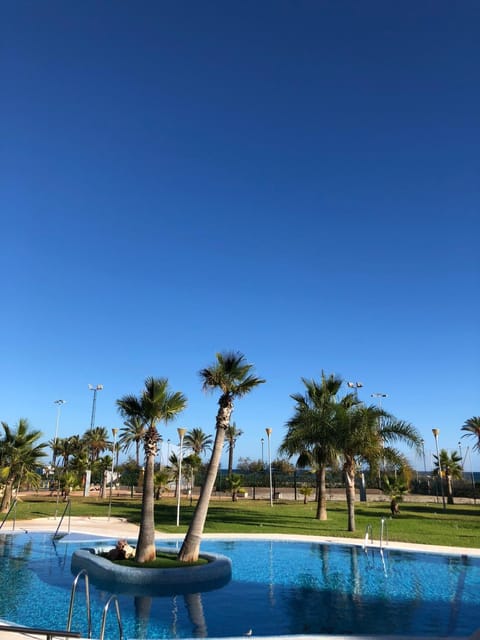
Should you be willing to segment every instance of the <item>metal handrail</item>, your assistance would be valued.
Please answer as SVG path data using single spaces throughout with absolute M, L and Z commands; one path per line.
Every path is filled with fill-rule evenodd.
M 114 595 L 112 595 L 107 602 L 103 610 L 101 627 L 100 636 L 99 640 L 104 640 L 105 627 L 106 623 L 106 618 L 111 602 L 113 601 L 115 602 L 116 614 L 119 630 L 119 639 L 123 640 L 123 631 L 120 612 L 119 603 L 117 597 Z
M 61 630 L 55 630 L 39 628 L 27 627 L 12 625 L 2 625 L 0 627 L 0 632 L 6 631 L 4 632 L 20 633 L 24 635 L 31 635 L 33 634 L 46 636 L 47 640 L 51 640 L 55 637 L 70 638 L 80 638 L 81 634 L 78 632 L 72 632 Z
M 80 577 L 84 576 L 87 618 L 87 637 L 91 639 L 91 612 L 90 599 L 89 580 L 87 571 L 83 568 L 77 575 L 74 580 L 72 584 L 71 594 L 68 614 L 67 625 L 67 630 L 70 631 L 72 622 L 74 601 L 78 583 Z
M 68 533 L 70 533 L 70 529 L 71 509 L 71 501 L 68 497 L 67 502 L 67 503 L 56 530 L 53 536 L 54 539 L 58 537 L 58 533 L 61 526 L 64 518 L 68 509 L 69 512 L 68 517 Z
M 5 515 L 1 523 L 0 524 L 0 530 L 3 526 L 3 525 L 8 518 L 9 515 L 12 510 L 16 510 L 15 511 L 13 522 L 13 530 L 15 530 L 16 516 L 16 511 L 17 499 L 15 498 L 12 502 L 9 509 Z

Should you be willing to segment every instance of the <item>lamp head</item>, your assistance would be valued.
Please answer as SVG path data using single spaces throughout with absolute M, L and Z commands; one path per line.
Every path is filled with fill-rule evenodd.
M 268 438 L 269 436 L 270 438 L 270 436 L 272 432 L 272 428 L 266 428 L 265 430 Z
M 435 439 L 437 439 L 440 431 L 438 428 L 432 428 L 432 432 L 434 436 Z

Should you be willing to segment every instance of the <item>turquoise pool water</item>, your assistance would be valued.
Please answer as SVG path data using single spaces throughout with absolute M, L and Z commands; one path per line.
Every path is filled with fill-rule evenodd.
M 480 626 L 480 559 L 466 557 L 387 551 L 383 556 L 370 548 L 367 554 L 361 547 L 300 542 L 240 541 L 204 541 L 202 550 L 230 556 L 233 566 L 232 582 L 221 589 L 200 594 L 154 597 L 119 596 L 124 632 L 126 639 L 242 636 L 250 630 L 254 636 L 291 634 L 392 634 L 434 636 L 469 636 Z M 105 545 L 105 541 L 69 541 L 68 537 L 53 544 L 51 535 L 18 533 L 13 535 L 0 535 L 0 617 L 24 625 L 65 628 L 73 578 L 70 567 L 71 553 L 78 548 Z M 103 607 L 111 594 L 91 584 L 93 638 L 99 635 Z M 77 596 L 72 629 L 87 634 L 83 582 Z M 108 617 L 106 639 L 118 639 L 118 629 L 112 609 Z M 175 547 L 175 543 L 161 545 Z

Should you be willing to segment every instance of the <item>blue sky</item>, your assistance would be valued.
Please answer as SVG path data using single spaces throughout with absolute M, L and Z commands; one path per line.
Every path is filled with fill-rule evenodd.
M 2 284 L 0 418 L 11 425 L 24 416 L 50 440 L 55 430 L 57 398 L 67 399 L 61 414 L 59 437 L 84 432 L 90 425 L 92 398 L 88 383 L 105 385 L 97 400 L 96 424 L 111 428 L 123 425 L 114 404 L 121 395 L 140 392 L 147 376 L 164 376 L 188 397 L 188 409 L 162 433 L 175 442 L 177 425 L 213 433 L 217 398 L 202 393 L 198 371 L 213 362 L 216 351 L 230 349 L 242 351 L 267 383 L 237 403 L 233 419 L 243 431 L 235 455 L 259 459 L 265 427 L 272 427 L 272 451 L 274 456 L 292 412 L 291 394 L 302 390 L 301 377 L 319 378 L 322 370 L 364 384 L 359 396 L 368 403 L 372 392 L 388 393 L 384 408 L 417 426 L 425 439 L 427 455 L 434 447 L 431 427 L 440 427 L 440 447 L 456 448 L 464 421 L 479 414 L 479 213 L 480 6 L 474 1 L 401 3 L 341 1 L 63 2 L 17 1 L 4 4 L 2 26 L 1 280 Z

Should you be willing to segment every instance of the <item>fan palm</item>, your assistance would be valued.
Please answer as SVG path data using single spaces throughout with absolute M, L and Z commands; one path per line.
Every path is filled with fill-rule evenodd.
M 417 430 L 408 423 L 398 420 L 380 408 L 373 405 L 367 406 L 363 404 L 351 403 L 348 394 L 336 407 L 335 425 L 338 438 L 338 446 L 343 462 L 343 469 L 345 480 L 348 517 L 348 531 L 355 531 L 355 477 L 359 464 L 366 461 L 372 468 L 381 457 L 395 464 L 401 466 L 406 465 L 406 458 L 394 445 L 398 442 L 417 449 L 417 453 L 421 453 L 421 437 Z
M 119 444 L 123 452 L 127 452 L 133 443 L 135 446 L 135 459 L 138 467 L 140 464 L 140 448 L 145 432 L 145 425 L 140 417 L 134 416 L 125 421 L 124 424 L 120 431 Z
M 472 447 L 478 452 L 480 452 L 480 416 L 476 416 L 469 419 L 465 422 L 461 429 L 462 431 L 466 431 L 468 433 L 463 434 L 462 437 L 472 436 L 476 438 L 476 442 Z
M 108 430 L 104 427 L 95 427 L 87 430 L 83 437 L 83 441 L 89 452 L 89 458 L 92 463 L 96 461 L 105 450 L 111 446 L 108 439 Z
M 184 446 L 189 449 L 198 456 L 211 450 L 212 444 L 212 436 L 207 434 L 200 428 L 194 428 L 187 432 L 184 438 Z
M 439 453 L 440 461 L 440 466 L 437 454 L 433 456 L 435 463 L 434 473 L 440 477 L 440 482 L 445 482 L 447 498 L 448 504 L 454 504 L 453 491 L 453 480 L 456 479 L 462 478 L 463 473 L 462 458 L 458 452 L 453 451 L 450 456 L 446 449 L 441 449 Z
M 321 381 L 301 379 L 306 389 L 305 394 L 294 394 L 290 396 L 295 402 L 294 415 L 287 423 L 288 431 L 280 447 L 280 452 L 289 456 L 298 455 L 297 467 L 312 467 L 316 469 L 318 490 L 316 518 L 320 520 L 327 520 L 326 479 L 326 469 L 336 461 L 338 446 L 334 421 L 334 405 L 337 401 L 336 396 L 343 382 L 342 380 L 332 374 L 328 378 L 322 370 Z
M 220 463 L 226 432 L 230 424 L 230 420 L 234 407 L 234 399 L 243 397 L 265 381 L 252 374 L 253 365 L 246 362 L 245 356 L 239 353 L 228 352 L 216 354 L 216 361 L 211 366 L 200 371 L 200 375 L 204 391 L 220 390 L 221 395 L 218 401 L 219 408 L 216 417 L 216 430 L 214 443 L 203 486 L 188 530 L 178 556 L 181 561 L 189 562 L 198 560 L 201 539 L 208 510 L 209 502 L 214 486 Z
M 16 425 L 16 429 L 12 429 L 6 422 L 1 422 L 5 436 L 0 440 L 0 464 L 4 488 L 0 509 L 3 513 L 10 509 L 14 485 L 20 483 L 22 478 L 28 477 L 30 484 L 34 484 L 39 478 L 36 473 L 36 469 L 41 465 L 40 459 L 47 455 L 44 450 L 48 447 L 47 443 L 37 443 L 43 434 L 37 430 L 31 430 L 27 419 L 20 419 Z
M 136 561 L 141 563 L 155 559 L 154 487 L 154 463 L 160 437 L 157 428 L 159 422 L 167 423 L 175 419 L 180 412 L 186 407 L 187 399 L 181 392 L 170 392 L 168 385 L 168 379 L 150 377 L 145 380 L 145 388 L 140 396 L 128 395 L 117 400 L 117 406 L 121 415 L 126 419 L 138 418 L 143 424 L 145 428 L 144 438 L 145 468 L 143 483 L 143 495 L 140 528 L 136 552 Z

